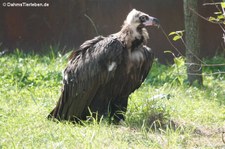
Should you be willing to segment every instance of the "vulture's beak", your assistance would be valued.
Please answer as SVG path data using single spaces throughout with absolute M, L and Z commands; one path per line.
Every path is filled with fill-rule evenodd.
M 148 20 L 146 20 L 143 24 L 146 26 L 157 26 L 159 29 L 160 25 L 159 20 L 156 18 L 149 16 L 147 17 L 149 17 Z

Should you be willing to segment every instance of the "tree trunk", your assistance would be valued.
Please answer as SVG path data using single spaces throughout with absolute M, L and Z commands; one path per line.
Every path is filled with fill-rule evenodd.
M 203 84 L 202 73 L 201 62 L 199 58 L 200 50 L 199 30 L 199 23 L 198 16 L 191 11 L 190 9 L 192 9 L 197 12 L 198 12 L 198 1 L 196 0 L 183 0 L 184 4 L 184 11 L 185 27 L 185 31 L 186 51 L 186 57 L 187 67 L 188 81 L 189 81 L 191 85 L 195 82 L 201 85 Z

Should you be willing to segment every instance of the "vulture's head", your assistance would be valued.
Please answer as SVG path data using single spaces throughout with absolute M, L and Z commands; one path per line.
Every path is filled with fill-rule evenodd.
M 128 35 L 125 41 L 126 41 L 127 47 L 131 47 L 134 42 L 137 43 L 142 44 L 142 43 L 146 44 L 149 37 L 147 32 L 146 27 L 151 26 L 155 26 L 159 27 L 159 20 L 156 18 L 152 17 L 147 14 L 142 12 L 135 9 L 133 9 L 127 16 L 122 29 L 122 32 L 127 34 Z
M 130 25 L 137 28 L 141 28 L 149 26 L 155 26 L 159 27 L 159 20 L 156 18 L 152 17 L 147 14 L 142 12 L 135 9 L 133 9 L 127 16 L 127 17 L 124 23 L 128 25 Z

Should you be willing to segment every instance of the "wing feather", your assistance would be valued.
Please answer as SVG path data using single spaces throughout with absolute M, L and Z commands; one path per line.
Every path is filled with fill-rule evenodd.
M 50 113 L 49 117 L 56 118 L 62 120 L 69 120 L 86 119 L 82 115 L 83 111 L 88 107 L 98 91 L 101 86 L 103 86 L 113 78 L 115 72 L 115 68 L 110 71 L 109 72 L 108 67 L 113 61 L 118 65 L 121 63 L 122 59 L 123 46 L 119 41 L 113 38 L 108 37 L 104 39 L 97 42 L 92 42 L 92 44 L 88 46 L 82 46 L 85 47 L 83 52 L 80 48 L 80 52 L 75 55 L 70 61 L 64 72 L 64 76 L 63 83 L 62 93 L 56 106 L 54 110 Z M 87 43 L 91 43 L 90 41 Z

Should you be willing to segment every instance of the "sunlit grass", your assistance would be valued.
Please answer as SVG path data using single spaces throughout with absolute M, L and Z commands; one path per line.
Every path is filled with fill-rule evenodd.
M 86 122 L 82 125 L 75 125 L 67 122 L 59 123 L 47 120 L 46 117 L 55 105 L 60 94 L 62 75 L 62 71 L 66 65 L 68 54 L 63 56 L 58 53 L 51 53 L 46 55 L 28 54 L 18 51 L 0 57 L 0 98 L 1 102 L 0 107 L 0 148 L 191 148 L 198 147 L 205 148 L 224 147 L 221 137 L 222 130 L 225 126 L 225 75 L 209 76 L 204 76 L 204 87 L 189 87 L 186 81 L 185 71 L 185 66 L 181 63 L 169 66 L 161 65 L 156 60 L 150 74 L 140 89 L 133 93 L 130 97 L 128 109 L 126 115 L 127 119 L 122 125 L 109 125 L 106 118 L 98 123 L 96 122 Z M 213 62 L 220 61 L 224 61 L 221 57 L 213 58 Z M 211 74 L 215 69 L 207 69 L 204 71 Z M 217 70 L 223 70 L 223 68 L 218 67 Z

